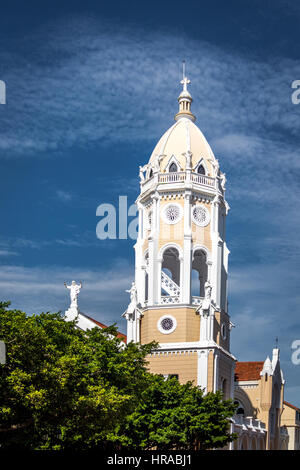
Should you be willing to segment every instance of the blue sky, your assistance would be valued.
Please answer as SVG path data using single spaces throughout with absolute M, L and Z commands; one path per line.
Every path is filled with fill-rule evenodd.
M 300 105 L 293 105 L 291 99 L 291 82 L 300 78 L 298 35 L 300 8 L 294 1 L 192 1 L 187 4 L 180 2 L 112 2 L 105 4 L 87 1 L 83 2 L 11 2 L 5 7 L 1 6 L 0 27 L 0 77 L 7 85 L 7 105 L 0 105 L 0 206 L 1 220 L 0 243 L 0 298 L 12 300 L 12 306 L 30 312 L 54 311 L 67 309 L 69 298 L 62 281 L 81 280 L 85 283 L 80 296 L 81 310 L 105 323 L 117 322 L 123 332 L 126 327 L 120 316 L 129 301 L 124 291 L 130 287 L 134 268 L 133 239 L 101 241 L 96 238 L 96 207 L 102 203 L 117 204 L 119 195 L 128 195 L 128 204 L 133 203 L 138 193 L 138 167 L 147 161 L 159 137 L 172 124 L 177 108 L 181 60 L 186 59 L 197 123 L 207 138 L 227 176 L 227 197 L 231 207 L 227 223 L 227 241 L 230 251 L 229 303 L 232 320 L 237 326 L 232 333 L 232 352 L 241 360 L 263 360 L 271 351 L 278 335 L 283 370 L 286 380 L 286 399 L 300 406 L 300 366 L 291 364 L 291 342 L 300 338 L 300 262 L 299 178 Z

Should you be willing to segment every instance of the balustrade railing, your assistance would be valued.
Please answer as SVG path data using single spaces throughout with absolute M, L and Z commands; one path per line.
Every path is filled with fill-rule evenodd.
M 186 172 L 173 172 L 169 173 L 160 173 L 159 176 L 159 182 L 162 183 L 167 183 L 180 182 L 185 181 L 186 177 Z
M 215 185 L 215 178 L 210 177 L 203 175 L 195 173 L 191 173 L 191 181 L 202 185 L 207 186 L 214 187 Z
M 182 172 L 158 173 L 156 177 L 154 176 L 142 182 L 141 185 L 144 190 L 148 189 L 155 181 L 159 183 L 181 183 L 187 181 L 187 175 L 190 174 L 190 181 L 193 183 L 212 188 L 215 188 L 216 183 L 216 179 L 212 177 L 207 176 L 192 172 L 190 173 L 186 171 Z
M 251 428 L 255 428 L 257 430 L 264 430 L 267 428 L 266 427 L 265 423 L 261 422 L 260 420 L 256 419 L 253 417 L 246 417 L 242 414 L 238 414 L 234 416 L 234 423 L 237 425 L 241 425 L 246 426 Z
M 180 303 L 180 297 L 178 296 L 161 296 L 161 303 L 164 304 L 176 304 Z
M 180 287 L 163 271 L 161 271 L 161 283 L 162 287 L 167 293 L 171 295 L 178 296 L 180 295 Z
M 192 304 L 195 305 L 199 305 L 203 299 L 203 297 L 196 296 L 192 296 Z

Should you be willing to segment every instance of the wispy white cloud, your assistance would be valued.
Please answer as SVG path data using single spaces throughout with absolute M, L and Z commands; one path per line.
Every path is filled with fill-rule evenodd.
M 255 134 L 274 133 L 273 127 L 296 135 L 298 127 L 296 110 L 290 102 L 290 83 L 298 75 L 298 63 L 292 60 L 273 57 L 262 63 L 251 58 L 228 52 L 204 42 L 196 41 L 183 36 L 177 37 L 166 32 L 145 32 L 137 28 L 133 31 L 121 25 L 117 28 L 107 22 L 92 20 L 76 19 L 67 25 L 50 26 L 48 31 L 35 32 L 31 40 L 40 45 L 35 52 L 35 61 L 21 56 L 23 51 L 13 53 L 11 63 L 7 63 L 7 53 L 2 58 L 3 65 L 10 70 L 6 79 L 11 94 L 6 114 L 3 118 L 1 146 L 5 157 L 34 153 L 42 155 L 47 150 L 59 151 L 74 145 L 89 146 L 100 141 L 109 143 L 124 141 L 133 143 L 157 138 L 164 127 L 169 124 L 176 109 L 179 75 L 179 58 L 186 56 L 188 65 L 188 71 L 193 81 L 191 90 L 195 98 L 194 108 L 200 126 L 211 137 L 222 139 L 231 134 Z M 12 116 L 18 120 L 12 132 L 10 124 Z M 41 67 L 39 57 L 43 58 Z
M 0 257 L 3 257 L 14 256 L 18 255 L 18 253 L 14 251 L 4 249 L 0 249 Z
M 69 282 L 74 279 L 83 282 L 83 287 L 80 294 L 79 303 L 81 311 L 105 323 L 117 322 L 124 331 L 126 330 L 125 322 L 120 318 L 129 301 L 128 295 L 124 290 L 129 288 L 133 273 L 133 268 L 127 261 L 120 259 L 115 259 L 114 266 L 106 269 L 97 269 L 73 268 L 64 266 L 28 267 L 3 265 L 0 271 L 0 284 L 1 300 L 11 300 L 13 308 L 17 308 L 30 313 L 39 313 L 43 311 L 65 311 L 69 306 L 69 293 L 64 286 L 64 281 Z
M 55 193 L 55 197 L 59 200 L 63 202 L 70 202 L 73 198 L 73 194 L 69 191 L 64 190 L 60 189 L 57 189 Z
M 51 246 L 59 245 L 79 247 L 97 246 L 99 241 L 96 237 L 96 232 L 89 230 L 83 230 L 79 227 L 70 225 L 68 228 L 72 230 L 72 235 L 59 238 L 57 237 L 45 239 L 39 239 L 20 237 L 0 237 L 0 256 L 13 255 L 17 254 L 14 250 L 22 251 L 24 249 L 40 250 L 47 249 Z

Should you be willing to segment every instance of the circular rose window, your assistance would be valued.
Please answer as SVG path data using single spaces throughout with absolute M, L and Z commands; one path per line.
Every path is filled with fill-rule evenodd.
M 167 331 L 173 328 L 173 320 L 170 318 L 165 318 L 161 321 L 161 325 L 162 329 Z
M 162 213 L 164 221 L 169 224 L 174 224 L 178 222 L 181 219 L 182 215 L 182 209 L 180 205 L 175 203 L 171 203 L 166 205 L 163 209 L 163 213 Z
M 158 322 L 157 326 L 159 331 L 164 334 L 169 334 L 173 332 L 176 329 L 177 323 L 176 319 L 173 316 L 169 315 L 165 315 L 158 320 Z
M 194 222 L 199 226 L 207 226 L 210 220 L 210 216 L 208 211 L 205 206 L 201 205 L 196 205 L 192 210 L 192 217 Z

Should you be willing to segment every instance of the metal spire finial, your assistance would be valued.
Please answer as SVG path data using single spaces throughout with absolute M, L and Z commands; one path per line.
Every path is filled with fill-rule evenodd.
M 183 86 L 183 91 L 187 92 L 187 86 L 190 82 L 190 81 L 186 76 L 186 63 L 184 59 L 182 63 L 183 78 L 181 82 L 180 82 Z
M 196 119 L 191 110 L 192 97 L 187 89 L 187 86 L 190 82 L 186 75 L 186 64 L 184 59 L 182 62 L 182 79 L 180 83 L 182 84 L 183 88 L 178 98 L 179 106 L 179 110 L 177 114 L 175 116 L 175 121 L 176 121 L 182 118 L 186 118 L 191 120 L 193 123 Z

